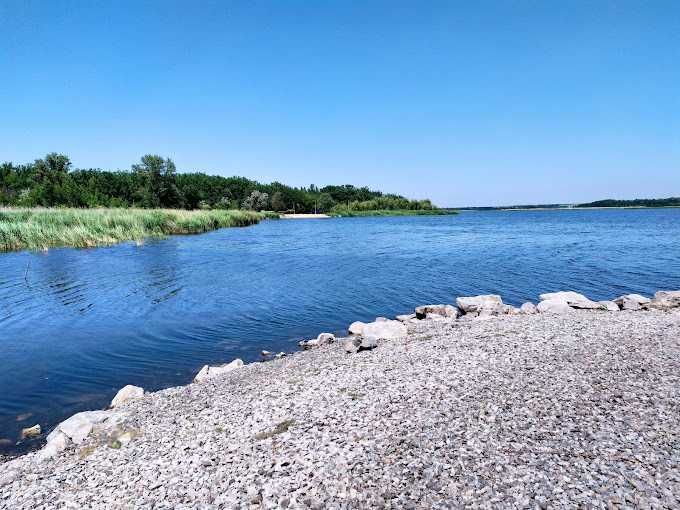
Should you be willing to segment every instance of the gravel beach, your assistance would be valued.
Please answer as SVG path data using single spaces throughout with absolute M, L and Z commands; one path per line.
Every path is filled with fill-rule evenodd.
M 0 465 L 0 508 L 420 508 L 491 507 L 532 508 L 617 507 L 680 508 L 680 312 L 579 310 L 564 314 L 508 315 L 479 320 L 433 319 L 409 322 L 407 339 L 380 342 L 375 349 L 349 354 L 337 343 L 266 362 L 251 364 L 204 382 L 144 395 L 117 408 L 126 416 L 115 434 L 125 433 L 125 442 L 97 433 L 54 459 L 40 460 L 36 452 Z

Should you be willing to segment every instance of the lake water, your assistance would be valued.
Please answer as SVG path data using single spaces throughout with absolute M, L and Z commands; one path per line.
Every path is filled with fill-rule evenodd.
M 504 212 L 464 212 L 457 216 L 268 221 L 254 227 L 221 230 L 198 236 L 180 236 L 136 246 L 133 242 L 99 249 L 55 249 L 45 253 L 0 253 L 0 452 L 23 451 L 38 443 L 14 444 L 21 428 L 40 423 L 45 430 L 78 411 L 105 407 L 119 388 L 129 383 L 153 390 L 189 382 L 204 363 L 227 362 L 238 356 L 247 361 L 258 360 L 260 350 L 294 351 L 298 341 L 325 331 L 342 332 L 352 321 L 409 312 L 418 304 L 453 302 L 458 295 L 500 293 L 506 302 L 518 305 L 547 291 L 576 290 L 598 300 L 633 292 L 649 295 L 659 289 L 680 289 L 680 209 L 652 210 L 587 210 Z

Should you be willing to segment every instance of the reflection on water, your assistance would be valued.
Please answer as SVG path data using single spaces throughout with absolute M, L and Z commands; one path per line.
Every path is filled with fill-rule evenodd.
M 202 364 L 234 359 L 255 360 L 259 350 L 295 350 L 297 340 L 325 331 L 341 331 L 352 321 L 405 312 L 426 302 L 452 302 L 457 295 L 498 293 L 513 305 L 536 299 L 540 292 L 573 288 L 599 300 L 630 292 L 648 294 L 660 288 L 680 288 L 680 210 L 614 210 L 606 211 L 549 211 L 464 213 L 454 217 L 369 218 L 269 222 L 243 229 L 226 229 L 198 236 L 186 236 L 94 249 L 57 249 L 46 252 L 0 254 L 0 451 L 13 451 L 21 428 L 39 422 L 46 431 L 58 421 L 80 410 L 105 407 L 120 386 L 133 383 L 152 390 L 189 381 Z

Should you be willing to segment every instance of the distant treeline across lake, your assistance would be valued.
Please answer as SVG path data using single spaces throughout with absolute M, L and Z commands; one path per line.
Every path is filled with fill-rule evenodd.
M 308 187 L 293 187 L 277 182 L 265 184 L 243 177 L 225 177 L 197 172 L 178 173 L 172 160 L 155 155 L 146 155 L 129 170 L 73 169 L 69 158 L 64 154 L 51 153 L 29 164 L 4 163 L 0 165 L 0 205 L 20 207 L 117 207 L 193 209 L 247 209 L 245 210 L 307 213 L 316 212 L 346 215 L 358 211 L 433 211 L 437 209 L 428 199 L 412 200 L 402 196 L 350 185 L 329 185 L 320 188 L 313 184 Z

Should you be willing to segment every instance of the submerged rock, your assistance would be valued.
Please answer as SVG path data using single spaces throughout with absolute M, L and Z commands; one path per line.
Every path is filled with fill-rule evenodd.
M 618 297 L 613 301 L 618 305 L 620 309 L 625 310 L 639 310 L 643 308 L 643 306 L 648 304 L 651 300 L 644 296 L 637 294 L 629 294 Z
M 194 378 L 195 383 L 202 382 L 217 376 L 225 374 L 244 366 L 242 359 L 236 359 L 226 365 L 214 366 L 205 365 Z
M 22 429 L 21 434 L 21 439 L 31 438 L 39 436 L 41 433 L 41 426 L 38 424 L 34 425 L 34 426 Z
M 501 297 L 497 295 L 478 295 L 480 296 L 458 297 L 456 300 L 457 307 L 463 312 L 468 315 L 480 315 L 487 316 L 503 314 L 504 311 Z
M 130 400 L 143 397 L 144 393 L 143 388 L 131 385 L 127 385 L 119 390 L 111 402 L 110 407 L 114 408 Z

